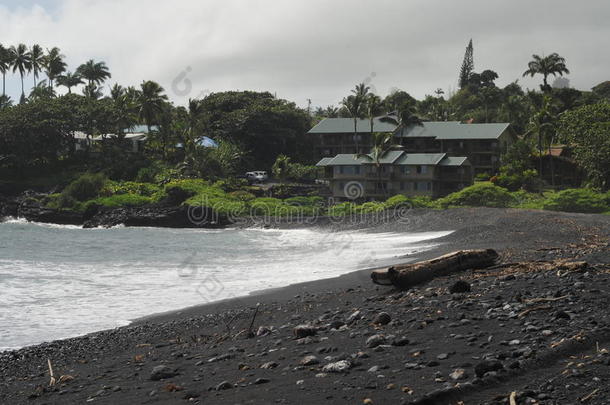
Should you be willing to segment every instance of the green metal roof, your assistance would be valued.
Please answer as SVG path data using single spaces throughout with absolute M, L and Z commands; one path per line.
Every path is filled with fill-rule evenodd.
M 402 137 L 426 137 L 435 138 L 441 140 L 481 139 L 497 139 L 509 127 L 509 123 L 483 123 L 465 124 L 455 121 L 448 121 L 446 122 L 424 122 L 422 126 L 413 125 L 406 128 L 402 128 L 395 132 L 395 136 Z
M 351 118 L 325 118 L 307 132 L 313 134 L 344 133 L 354 133 L 354 120 Z M 379 117 L 373 120 L 373 132 L 394 132 L 396 129 L 396 125 L 381 121 Z M 366 119 L 358 119 L 356 126 L 358 133 L 371 133 L 370 120 Z
M 466 163 L 469 164 L 467 157 L 450 157 L 443 153 L 407 153 L 403 151 L 390 151 L 378 162 L 381 164 L 406 165 L 431 165 L 454 166 L 460 166 Z M 354 154 L 339 154 L 332 158 L 324 158 L 315 165 L 320 166 L 339 166 L 354 165 L 371 164 L 375 163 L 372 156 L 369 154 L 369 159 L 363 156 L 358 156 Z
M 470 163 L 467 158 L 468 157 L 455 157 L 447 156 L 439 162 L 440 167 L 441 166 L 455 166 L 470 165 Z
M 400 165 L 436 165 L 445 157 L 446 153 L 404 153 L 401 158 L 396 161 L 395 164 Z

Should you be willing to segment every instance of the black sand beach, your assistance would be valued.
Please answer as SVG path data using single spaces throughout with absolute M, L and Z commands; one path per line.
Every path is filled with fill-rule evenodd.
M 71 404 L 75 403 L 128 404 L 323 404 L 509 404 L 511 395 L 516 404 L 610 404 L 610 251 L 608 243 L 610 216 L 501 209 L 472 208 L 440 211 L 414 210 L 408 222 L 370 225 L 371 236 L 380 231 L 425 231 L 456 230 L 433 250 L 396 260 L 400 262 L 426 259 L 458 249 L 493 248 L 500 253 L 499 266 L 440 278 L 406 291 L 372 284 L 366 270 L 331 279 L 305 283 L 138 320 L 130 326 L 0 354 L 0 404 Z M 448 292 L 458 279 L 467 282 L 471 291 L 456 293 Z M 51 361 L 57 383 L 50 388 L 47 360 Z M 586 261 L 589 265 L 577 268 L 563 265 L 563 261 Z M 247 333 L 251 324 L 254 337 Z

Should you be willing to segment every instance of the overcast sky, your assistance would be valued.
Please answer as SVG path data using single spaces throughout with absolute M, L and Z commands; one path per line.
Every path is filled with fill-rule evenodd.
M 311 98 L 313 106 L 337 104 L 357 82 L 367 81 L 379 95 L 384 96 L 394 88 L 401 88 L 419 99 L 440 87 L 447 91 L 456 88 L 458 72 L 468 40 L 473 38 L 475 70 L 493 69 L 501 76 L 496 84 L 503 86 L 518 79 L 523 86 L 532 88 L 538 85 L 540 79 L 520 78 L 532 53 L 545 54 L 556 52 L 566 58 L 571 86 L 580 89 L 589 89 L 599 82 L 610 79 L 610 4 L 609 0 L 566 1 L 412 0 L 181 0 L 0 0 L 0 44 L 37 43 L 46 48 L 58 46 L 66 56 L 70 71 L 88 59 L 105 61 L 113 74 L 109 84 L 135 85 L 145 79 L 155 80 L 163 85 L 171 99 L 178 104 L 212 91 L 235 90 L 269 90 L 304 107 Z M 20 93 L 19 79 L 9 74 L 8 93 L 17 101 Z M 32 76 L 26 78 L 26 90 L 33 86 Z

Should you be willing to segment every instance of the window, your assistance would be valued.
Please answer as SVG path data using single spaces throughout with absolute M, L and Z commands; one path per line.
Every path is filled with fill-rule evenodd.
M 405 190 L 405 182 L 400 182 L 400 190 L 403 191 Z
M 408 175 L 409 175 L 411 171 L 410 167 L 406 166 L 401 166 L 402 172 L 403 174 Z
M 359 175 L 360 173 L 360 166 L 354 166 L 354 173 Z
M 430 191 L 432 190 L 432 184 L 433 183 L 429 182 L 427 184 L 427 190 Z
M 420 174 L 426 174 L 427 172 L 427 166 L 424 166 L 418 165 L 416 169 L 417 173 Z
M 344 174 L 344 168 L 343 166 L 339 166 L 339 172 L 340 174 Z
M 418 184 L 417 182 L 413 182 L 413 189 L 414 191 L 418 191 Z

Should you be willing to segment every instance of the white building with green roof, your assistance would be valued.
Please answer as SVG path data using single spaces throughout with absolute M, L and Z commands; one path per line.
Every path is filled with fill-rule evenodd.
M 448 156 L 463 156 L 468 158 L 475 174 L 482 173 L 494 174 L 499 168 L 501 155 L 506 152 L 508 146 L 516 140 L 516 136 L 508 123 L 461 123 L 457 121 L 425 122 L 420 126 L 413 125 L 406 128 L 400 128 L 393 124 L 382 121 L 380 117 L 373 120 L 373 132 L 393 133 L 397 144 L 401 144 L 407 153 L 444 153 Z M 307 134 L 313 138 L 315 159 L 320 159 L 326 157 L 333 157 L 339 154 L 354 154 L 359 151 L 365 153 L 370 152 L 371 144 L 371 122 L 367 119 L 354 120 L 350 118 L 325 118 L 312 128 Z
M 468 158 L 449 156 L 445 153 L 408 153 L 402 150 L 391 150 L 378 159 L 371 155 L 339 154 L 333 157 L 322 158 L 316 165 L 323 168 L 324 176 L 328 181 L 332 196 L 338 200 L 349 199 L 367 200 L 385 198 L 398 194 L 403 194 L 409 196 L 425 196 L 436 197 L 448 194 L 472 184 L 473 180 L 472 168 Z

